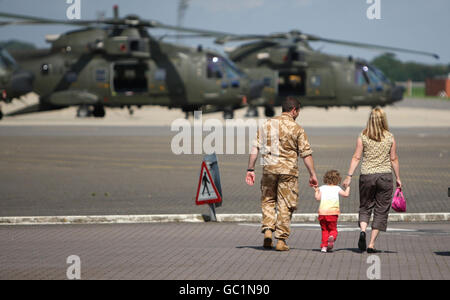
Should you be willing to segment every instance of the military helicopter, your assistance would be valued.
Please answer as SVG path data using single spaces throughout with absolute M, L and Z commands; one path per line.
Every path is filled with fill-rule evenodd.
M 205 50 L 201 47 L 193 48 L 166 43 L 151 36 L 146 29 L 163 29 L 202 34 L 206 31 L 162 24 L 156 21 L 141 19 L 133 14 L 119 19 L 118 6 L 113 9 L 114 17 L 109 19 L 89 21 L 80 20 L 64 21 L 5 13 L 0 13 L 0 17 L 15 19 L 9 22 L 4 20 L 0 25 L 41 24 L 61 24 L 82 26 L 82 29 L 55 36 L 47 36 L 47 41 L 51 43 L 51 49 L 30 50 L 11 53 L 23 69 L 32 72 L 32 90 L 41 97 L 38 104 L 7 114 L 11 116 L 26 113 L 59 109 L 71 106 L 79 106 L 77 116 L 86 116 L 92 112 L 94 117 L 105 117 L 105 107 L 128 107 L 132 114 L 132 106 L 159 105 L 171 108 L 181 108 L 186 114 L 202 108 L 206 112 L 223 110 L 224 118 L 232 118 L 234 109 L 241 107 L 253 99 L 259 97 L 268 83 L 248 76 L 226 57 L 214 51 Z
M 438 55 L 427 52 L 369 44 L 324 38 L 294 30 L 287 33 L 278 33 L 266 35 L 218 35 L 215 41 L 218 45 L 233 42 L 256 40 L 240 45 L 232 50 L 227 51 L 229 58 L 239 67 L 248 73 L 259 72 L 264 68 L 277 71 L 279 76 L 276 97 L 272 98 L 256 99 L 250 102 L 247 116 L 257 116 L 256 106 L 265 106 L 265 116 L 274 116 L 273 107 L 279 105 L 284 98 L 288 95 L 299 97 L 303 106 L 315 106 L 327 108 L 331 106 L 346 106 L 354 108 L 361 106 L 384 106 L 403 99 L 404 87 L 397 86 L 387 78 L 380 70 L 361 59 L 355 59 L 351 56 L 343 57 L 322 53 L 310 47 L 309 42 L 323 42 L 354 47 L 395 52 L 403 52 L 431 56 L 438 59 Z
M 21 70 L 19 66 L 14 59 L 8 52 L 7 50 L 0 47 L 0 100 L 8 103 L 14 98 L 20 97 L 32 91 L 33 73 Z M 3 117 L 3 113 L 0 109 L 0 121 Z

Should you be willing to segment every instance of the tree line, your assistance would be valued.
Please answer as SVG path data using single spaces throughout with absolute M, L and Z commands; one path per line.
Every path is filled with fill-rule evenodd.
M 16 40 L 10 40 L 6 41 L 1 41 L 0 43 L 0 47 L 4 48 L 8 51 L 21 50 L 31 50 L 36 49 L 35 45 L 34 45 L 31 43 L 24 42 Z
M 405 81 L 410 80 L 415 81 L 419 81 L 423 82 L 428 78 L 433 78 L 439 76 L 447 76 L 450 72 L 450 64 L 440 64 L 430 65 L 413 62 L 402 62 L 396 58 L 395 54 L 389 53 L 385 53 L 374 58 L 371 62 L 371 64 L 380 69 L 387 77 L 393 81 Z

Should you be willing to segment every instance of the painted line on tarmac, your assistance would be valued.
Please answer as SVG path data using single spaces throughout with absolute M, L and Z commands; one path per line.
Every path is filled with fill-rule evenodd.
M 321 227 L 320 224 L 302 223 L 294 223 L 290 225 L 293 228 L 302 228 L 315 229 L 320 230 Z M 350 225 L 337 225 L 339 232 L 358 232 L 361 230 L 359 227 L 355 227 Z M 386 232 L 419 232 L 419 230 L 415 229 L 392 228 L 387 228 Z M 258 224 L 244 223 L 240 223 L 237 225 L 244 226 L 255 227 L 259 227 L 262 225 Z
M 198 214 L 164 214 L 159 215 L 116 215 L 82 216 L 42 216 L 4 217 L 0 217 L 0 225 L 52 225 L 75 224 L 118 224 L 163 223 L 201 223 L 206 222 L 210 219 L 209 216 Z M 450 221 L 450 213 L 394 213 L 389 215 L 389 222 L 435 222 Z M 218 214 L 216 217 L 218 222 L 256 223 L 261 223 L 261 213 L 253 214 Z M 292 223 L 313 223 L 317 221 L 317 213 L 312 214 L 294 214 L 292 218 Z M 341 214 L 339 218 L 339 222 L 358 222 L 358 214 Z

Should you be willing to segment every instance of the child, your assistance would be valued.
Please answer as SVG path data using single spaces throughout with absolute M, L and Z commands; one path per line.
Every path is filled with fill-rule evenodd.
M 322 231 L 322 235 L 321 252 L 327 252 L 332 250 L 338 234 L 337 229 L 337 221 L 340 213 L 339 206 L 339 196 L 348 197 L 350 193 L 350 187 L 348 186 L 344 191 L 340 188 L 341 176 L 337 170 L 331 170 L 326 172 L 323 179 L 325 185 L 323 185 L 319 188 L 315 188 L 315 196 L 316 200 L 320 201 L 319 212 L 319 219 Z

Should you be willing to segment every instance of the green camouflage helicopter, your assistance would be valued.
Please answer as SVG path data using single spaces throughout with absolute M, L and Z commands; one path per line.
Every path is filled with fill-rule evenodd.
M 10 102 L 14 98 L 18 98 L 32 91 L 33 73 L 21 70 L 19 66 L 11 55 L 4 49 L 0 47 L 0 101 Z M 4 118 L 3 117 L 3 113 L 0 109 L 0 119 Z
M 132 113 L 131 106 L 158 105 L 182 109 L 186 114 L 202 108 L 205 112 L 216 111 L 224 111 L 224 118 L 232 118 L 234 109 L 241 107 L 248 101 L 261 97 L 265 89 L 269 92 L 275 89 L 269 86 L 276 84 L 274 71 L 260 73 L 260 78 L 251 78 L 239 69 L 227 58 L 214 51 L 185 47 L 163 42 L 148 34 L 147 29 L 163 29 L 202 34 L 207 31 L 161 24 L 155 21 L 141 19 L 133 14 L 124 18 L 119 18 L 118 9 L 115 5 L 113 18 L 103 20 L 87 21 L 82 20 L 64 21 L 5 13 L 0 13 L 0 17 L 15 19 L 9 22 L 4 20 L 0 25 L 43 24 L 61 24 L 83 26 L 81 30 L 72 31 L 58 36 L 47 36 L 47 41 L 51 43 L 51 49 L 30 50 L 11 53 L 18 62 L 22 69 L 31 72 L 30 78 L 33 91 L 40 95 L 39 103 L 11 113 L 7 116 L 59 109 L 71 106 L 78 106 L 78 116 L 86 116 L 92 113 L 94 117 L 105 117 L 105 107 L 128 107 Z M 22 94 L 7 93 L 7 101 Z
M 355 59 L 351 56 L 347 57 L 341 57 L 322 53 L 311 48 L 309 42 L 315 41 L 368 49 L 410 53 L 431 56 L 438 59 L 437 54 L 420 51 L 324 38 L 296 31 L 285 33 L 279 33 L 267 35 L 240 35 L 228 34 L 217 35 L 216 44 L 253 40 L 226 52 L 231 60 L 248 74 L 257 73 L 264 69 L 274 70 L 278 72 L 278 84 L 276 88 L 277 92 L 275 97 L 255 99 L 249 103 L 249 109 L 246 116 L 257 116 L 256 106 L 265 106 L 265 116 L 273 116 L 274 112 L 273 107 L 279 105 L 284 98 L 288 95 L 299 97 L 303 106 L 315 106 L 327 108 L 331 106 L 345 106 L 355 108 L 359 106 L 384 106 L 403 99 L 404 87 L 397 86 L 387 78 L 380 70 L 361 59 Z

